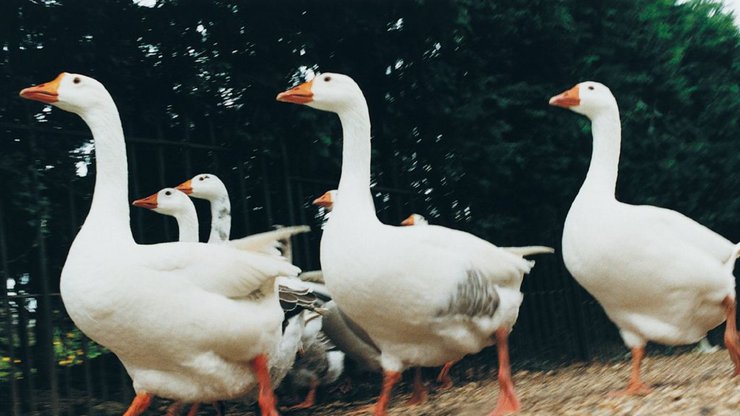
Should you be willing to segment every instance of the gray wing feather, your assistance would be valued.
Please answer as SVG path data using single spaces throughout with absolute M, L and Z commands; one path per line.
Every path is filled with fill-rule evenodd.
M 437 315 L 464 315 L 472 317 L 487 316 L 493 316 L 497 309 L 500 302 L 500 299 L 495 285 L 475 270 L 468 270 L 466 278 L 460 282 L 453 293 L 448 300 L 447 305 Z

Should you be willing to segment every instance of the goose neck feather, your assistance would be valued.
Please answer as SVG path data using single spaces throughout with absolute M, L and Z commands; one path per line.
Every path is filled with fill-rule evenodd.
M 341 122 L 343 133 L 343 139 L 342 170 L 338 190 L 341 197 L 337 202 L 333 212 L 333 217 L 341 216 L 344 211 L 356 219 L 360 218 L 378 221 L 376 216 L 375 209 L 370 190 L 371 166 L 371 144 L 370 121 L 367 105 L 363 97 L 352 105 L 348 105 L 337 112 Z
M 185 212 L 182 212 L 175 216 L 178 225 L 179 235 L 178 241 L 183 242 L 199 242 L 199 237 L 198 233 L 199 229 L 199 225 L 196 212 L 194 207 L 190 205 Z
M 619 163 L 621 140 L 621 129 L 618 109 L 614 108 L 596 115 L 592 120 L 593 148 L 591 161 L 587 175 L 579 195 L 586 194 L 614 199 Z
M 231 224 L 231 209 L 230 200 L 227 193 L 225 193 L 214 199 L 209 200 L 211 212 L 211 229 L 208 242 L 211 243 L 219 243 L 229 241 Z
M 105 229 L 108 237 L 119 237 L 127 242 L 134 242 L 130 227 L 130 215 L 128 199 L 128 192 L 120 192 L 128 189 L 128 174 L 126 150 L 122 126 L 117 109 L 112 99 L 103 105 L 97 106 L 80 114 L 91 130 L 94 140 L 96 167 L 96 179 L 91 207 L 83 228 L 88 227 L 94 227 L 98 229 Z

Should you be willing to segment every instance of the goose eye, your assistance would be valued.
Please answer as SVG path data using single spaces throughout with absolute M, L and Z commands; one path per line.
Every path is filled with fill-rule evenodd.
M 76 77 L 73 79 L 73 83 L 75 84 L 79 84 L 81 81 L 82 80 L 78 77 Z
M 199 181 L 203 181 L 204 179 L 204 177 L 199 177 Z
M 165 194 L 166 196 L 170 196 L 171 195 L 171 191 L 166 191 Z
M 588 86 L 589 91 L 590 90 L 594 90 L 594 86 Z
M 330 76 L 326 76 L 325 78 L 324 76 L 324 81 L 327 82 L 331 81 L 331 77 Z

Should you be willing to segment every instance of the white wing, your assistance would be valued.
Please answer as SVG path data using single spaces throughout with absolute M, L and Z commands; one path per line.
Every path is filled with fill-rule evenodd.
M 634 209 L 629 212 L 634 215 L 633 220 L 643 224 L 645 229 L 653 229 L 662 235 L 670 237 L 671 242 L 679 239 L 723 263 L 727 262 L 733 252 L 734 246 L 729 240 L 701 224 L 676 211 L 648 205 L 630 206 Z
M 137 253 L 139 262 L 145 267 L 185 279 L 204 290 L 232 298 L 237 298 L 249 295 L 270 279 L 279 276 L 296 276 L 301 270 L 280 258 L 247 251 L 240 251 L 224 245 L 210 245 L 202 243 L 189 243 L 177 242 L 143 246 L 138 246 Z

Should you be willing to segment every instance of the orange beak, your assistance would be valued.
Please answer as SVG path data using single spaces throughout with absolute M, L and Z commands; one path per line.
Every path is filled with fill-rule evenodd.
M 333 201 L 330 192 L 326 192 L 321 196 L 320 197 L 315 199 L 312 203 L 314 205 L 326 208 L 332 207 L 333 205 Z
M 188 180 L 178 185 L 176 188 L 187 195 L 188 195 L 192 194 L 193 190 L 192 189 L 192 185 L 191 180 Z
M 312 86 L 313 80 L 311 80 L 286 91 L 278 94 L 276 98 L 278 101 L 285 102 L 300 104 L 304 104 L 309 103 L 313 101 L 313 97 Z
M 51 104 L 58 101 L 58 89 L 62 79 L 66 73 L 62 72 L 54 80 L 49 82 L 40 84 L 33 87 L 25 88 L 20 93 L 20 97 L 28 99 L 38 101 L 48 104 Z
M 579 89 L 578 84 L 572 88 L 558 95 L 554 96 L 549 100 L 549 104 L 555 106 L 567 108 L 580 105 Z
M 412 214 L 405 219 L 401 222 L 401 225 L 404 226 L 410 226 L 414 225 L 414 215 Z
M 158 205 L 157 202 L 157 193 L 149 196 L 148 197 L 136 200 L 132 203 L 134 206 L 149 209 L 156 209 Z

